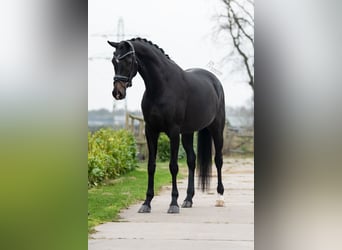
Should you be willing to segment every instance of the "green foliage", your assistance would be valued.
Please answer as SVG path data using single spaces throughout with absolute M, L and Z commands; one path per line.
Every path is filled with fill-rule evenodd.
M 100 129 L 92 134 L 88 131 L 88 188 L 102 183 L 108 179 L 114 179 L 125 173 L 134 169 L 137 165 L 136 154 L 136 145 L 134 137 L 131 133 L 125 130 L 120 130 L 116 131 L 106 128 L 108 129 Z
M 157 155 L 158 159 L 163 162 L 168 161 L 170 157 L 170 144 L 169 139 L 166 135 L 162 133 L 159 138 L 158 140 L 158 144 Z
M 162 162 L 169 161 L 170 159 L 170 143 L 169 139 L 167 135 L 163 133 L 161 133 L 158 141 L 158 145 L 157 154 L 158 160 Z M 186 154 L 182 146 L 180 144 L 178 155 L 178 159 L 181 160 L 186 158 Z
M 147 163 L 140 163 L 137 168 L 125 174 L 124 174 L 114 181 L 109 182 L 108 185 L 101 185 L 88 190 L 88 232 L 90 233 L 94 232 L 94 226 L 98 225 L 105 222 L 114 221 L 118 221 L 119 217 L 119 212 L 123 209 L 128 207 L 136 202 L 144 200 L 146 196 L 147 180 Z M 168 163 L 162 163 L 158 162 L 155 174 L 154 185 L 155 194 L 157 195 L 161 189 L 162 186 L 167 185 L 171 183 L 171 176 L 169 170 Z M 185 164 L 180 164 L 180 171 L 178 177 L 180 179 L 185 177 L 184 173 L 187 173 L 187 168 Z

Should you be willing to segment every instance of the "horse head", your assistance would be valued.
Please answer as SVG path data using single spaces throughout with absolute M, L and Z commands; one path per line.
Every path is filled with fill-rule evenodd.
M 118 100 L 124 99 L 126 95 L 126 89 L 132 86 L 132 81 L 133 77 L 137 74 L 138 68 L 138 64 L 136 58 L 135 50 L 132 43 L 129 41 L 122 41 L 118 43 L 109 41 L 108 42 L 111 46 L 115 48 L 115 53 L 114 51 L 112 61 L 115 73 L 113 81 L 114 88 L 112 92 L 113 97 Z

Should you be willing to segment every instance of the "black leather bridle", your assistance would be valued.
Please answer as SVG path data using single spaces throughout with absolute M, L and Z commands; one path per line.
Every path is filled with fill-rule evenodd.
M 126 86 L 124 87 L 131 87 L 132 85 L 132 79 L 134 76 L 134 64 L 137 63 L 135 52 L 135 50 L 132 43 L 129 41 L 124 41 L 126 42 L 130 45 L 131 49 L 131 50 L 123 55 L 117 56 L 114 55 L 114 59 L 115 59 L 117 63 L 122 59 L 131 54 L 133 55 L 133 59 L 131 65 L 129 76 L 119 75 L 120 74 L 115 74 L 114 79 L 114 84 L 117 80 L 118 81 L 124 82 Z

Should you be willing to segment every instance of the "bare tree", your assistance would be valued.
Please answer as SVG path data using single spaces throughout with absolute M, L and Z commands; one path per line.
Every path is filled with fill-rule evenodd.
M 220 27 L 220 31 L 228 31 L 229 36 L 234 46 L 233 53 L 238 53 L 240 61 L 245 69 L 248 77 L 248 83 L 254 91 L 254 0 L 222 0 L 226 7 L 226 14 L 219 16 L 221 24 Z

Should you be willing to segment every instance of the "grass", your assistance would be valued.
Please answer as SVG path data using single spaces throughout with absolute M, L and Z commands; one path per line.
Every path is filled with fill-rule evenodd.
M 117 179 L 111 181 L 106 185 L 93 188 L 88 190 L 88 233 L 94 233 L 94 226 L 111 221 L 116 221 L 119 219 L 118 215 L 121 210 L 136 202 L 144 200 L 147 187 L 147 163 L 140 163 L 138 168 L 128 173 Z M 163 185 L 171 184 L 171 176 L 167 162 L 164 163 L 157 163 L 157 166 L 155 176 L 155 193 L 156 195 Z M 180 172 L 179 170 L 178 178 L 182 178 L 187 165 L 183 162 L 179 162 Z

